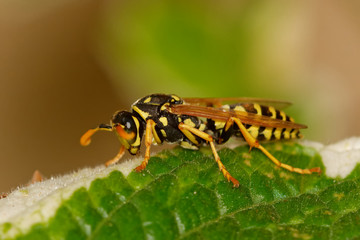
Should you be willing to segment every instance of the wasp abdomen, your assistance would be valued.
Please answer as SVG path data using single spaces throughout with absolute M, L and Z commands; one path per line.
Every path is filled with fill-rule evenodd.
M 291 139 L 300 138 L 301 135 L 298 129 L 288 128 L 281 128 L 265 127 L 260 125 L 244 124 L 244 125 L 247 130 L 255 139 L 260 140 L 270 140 Z M 287 115 L 282 111 L 278 110 L 271 106 L 266 106 L 255 103 L 238 103 L 240 104 L 224 105 L 223 104 L 222 108 L 251 113 L 272 118 L 281 120 L 286 121 L 294 122 L 293 118 L 292 118 Z M 216 121 L 209 119 L 208 122 L 208 128 L 213 131 L 215 136 L 218 140 L 218 143 L 223 143 L 227 141 L 231 136 L 243 137 L 242 134 L 237 125 L 233 125 L 226 130 L 225 122 Z

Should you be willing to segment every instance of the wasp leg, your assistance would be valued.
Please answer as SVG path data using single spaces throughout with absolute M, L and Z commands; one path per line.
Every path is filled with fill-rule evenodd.
M 189 133 L 189 132 L 209 142 L 212 151 L 215 159 L 221 172 L 222 172 L 224 176 L 227 180 L 232 182 L 234 187 L 239 187 L 239 181 L 232 177 L 225 167 L 222 163 L 218 154 L 216 150 L 214 142 L 213 137 L 206 133 L 200 130 L 190 126 L 183 123 L 179 123 L 179 129 L 186 135 L 190 134 Z
M 311 174 L 314 172 L 320 173 L 322 170 L 318 167 L 310 169 L 304 169 L 296 168 L 286 164 L 282 163 L 278 160 L 261 145 L 260 144 L 247 130 L 240 120 L 236 118 L 233 117 L 228 120 L 226 124 L 232 124 L 235 122 L 238 126 L 247 143 L 248 143 L 250 147 L 250 151 L 253 147 L 257 148 L 263 152 L 274 164 L 278 166 L 286 169 L 292 172 L 294 172 L 302 174 Z
M 86 146 L 90 144 L 91 142 L 91 136 L 95 133 L 100 130 L 105 131 L 113 131 L 113 127 L 107 124 L 100 124 L 99 126 L 93 129 L 89 129 L 80 139 L 80 143 L 82 146 Z M 112 164 L 116 163 L 121 159 L 125 152 L 125 147 L 123 146 L 122 145 L 117 155 L 112 159 L 106 162 L 105 165 L 106 167 Z
M 152 142 L 153 135 L 152 132 L 154 128 L 155 124 L 156 123 L 152 120 L 150 119 L 146 121 L 145 139 L 145 145 L 146 147 L 144 159 L 141 164 L 137 167 L 136 166 L 135 171 L 139 172 L 145 169 L 148 163 L 150 156 L 150 149 Z
M 85 134 L 84 133 L 80 139 L 80 143 L 82 146 L 86 146 L 90 144 L 91 142 L 91 136 L 95 133 L 100 130 L 107 131 L 113 131 L 113 127 L 107 124 L 100 124 L 99 126 L 93 129 L 89 129 Z
M 122 158 L 125 153 L 125 149 L 127 149 L 123 146 L 122 145 L 118 153 L 113 159 L 109 160 L 105 163 L 105 166 L 108 167 L 108 166 L 116 163 Z

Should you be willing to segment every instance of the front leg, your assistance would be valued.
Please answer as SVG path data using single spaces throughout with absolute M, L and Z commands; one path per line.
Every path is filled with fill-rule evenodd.
M 146 147 L 144 159 L 140 165 L 134 169 L 135 171 L 139 172 L 145 169 L 148 163 L 150 156 L 150 149 L 152 142 L 153 137 L 153 133 L 152 132 L 154 128 L 156 123 L 152 120 L 150 119 L 146 121 L 145 140 L 145 145 Z
M 106 168 L 107 167 L 110 165 L 117 163 L 122 157 L 125 153 L 126 148 L 123 146 L 121 146 L 119 151 L 117 155 L 112 159 L 107 161 L 105 164 Z

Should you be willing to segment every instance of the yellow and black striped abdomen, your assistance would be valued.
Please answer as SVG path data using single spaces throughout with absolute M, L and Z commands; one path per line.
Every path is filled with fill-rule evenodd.
M 268 127 L 257 125 L 243 124 L 248 131 L 255 139 L 260 140 L 270 140 L 291 139 L 300 138 L 301 136 L 298 129 L 286 128 L 278 128 Z M 280 120 L 294 122 L 292 118 L 288 116 L 282 111 L 278 110 L 271 106 L 265 106 L 254 103 L 245 103 L 241 104 L 223 105 L 222 108 L 227 109 L 231 109 L 233 110 L 247 112 Z M 241 132 L 236 124 L 225 130 L 225 122 L 221 122 L 210 120 L 208 120 L 208 129 L 213 130 L 214 136 L 218 143 L 225 143 L 232 136 L 243 137 Z
M 300 138 L 301 136 L 298 129 L 286 128 L 276 128 L 260 126 L 250 125 L 244 125 L 253 137 L 259 140 L 270 140 L 291 139 Z M 294 122 L 293 118 L 290 117 L 280 110 L 278 110 L 271 106 L 267 106 L 261 105 L 254 103 L 247 103 L 245 104 L 239 104 L 229 105 L 230 109 L 233 109 L 239 111 L 243 111 L 269 117 L 275 119 L 286 121 Z

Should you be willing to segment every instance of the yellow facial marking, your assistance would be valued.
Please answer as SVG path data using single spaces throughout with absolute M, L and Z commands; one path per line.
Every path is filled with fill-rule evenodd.
M 140 134 L 136 134 L 136 141 L 135 139 L 134 143 L 130 144 L 133 146 L 140 146 L 141 142 L 141 140 L 139 135 Z M 134 121 L 136 126 L 137 132 L 138 133 L 139 131 L 138 132 L 140 124 L 137 118 L 133 117 L 132 117 Z
M 166 117 L 160 117 L 159 120 L 163 125 L 163 126 L 167 126 L 168 125 L 168 121 Z
M 137 128 L 138 130 L 140 125 L 138 119 L 136 117 L 132 116 L 133 121 L 134 120 L 136 126 L 136 130 Z
M 141 110 L 136 106 L 133 106 L 133 110 L 137 112 L 144 120 L 148 120 L 146 119 L 151 116 L 148 112 L 145 112 Z

